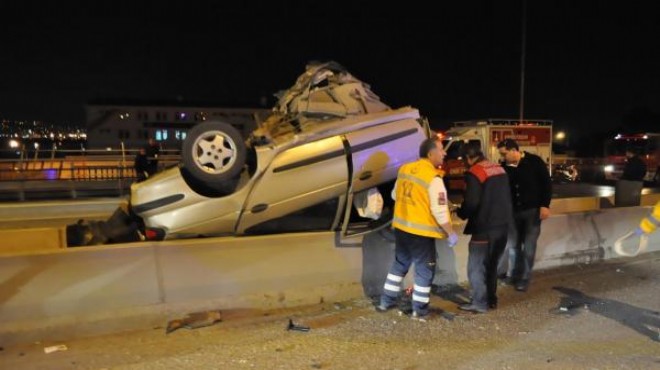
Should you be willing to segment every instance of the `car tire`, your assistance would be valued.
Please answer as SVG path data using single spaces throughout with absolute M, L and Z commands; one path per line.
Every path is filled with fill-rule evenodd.
M 237 129 L 225 122 L 213 121 L 198 124 L 188 131 L 187 136 L 183 144 L 182 157 L 183 166 L 188 174 L 197 181 L 208 185 L 213 188 L 223 188 L 223 184 L 230 182 L 239 176 L 244 167 L 246 159 L 246 148 L 243 138 Z
M 236 190 L 240 177 L 236 177 L 216 184 L 209 184 L 194 178 L 184 166 L 180 166 L 180 170 L 182 177 L 191 190 L 201 195 L 212 198 L 216 198 L 226 196 L 231 194 Z

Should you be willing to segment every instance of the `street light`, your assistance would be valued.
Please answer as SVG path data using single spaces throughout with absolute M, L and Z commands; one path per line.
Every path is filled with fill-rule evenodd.
M 563 141 L 566 137 L 566 135 L 564 131 L 558 131 L 555 136 L 555 139 L 559 141 Z

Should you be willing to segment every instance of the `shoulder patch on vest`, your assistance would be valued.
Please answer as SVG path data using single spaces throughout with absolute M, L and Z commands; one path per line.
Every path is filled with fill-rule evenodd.
M 438 194 L 438 205 L 445 206 L 443 205 L 447 205 L 447 198 L 446 193 L 442 192 L 441 192 L 439 193 Z

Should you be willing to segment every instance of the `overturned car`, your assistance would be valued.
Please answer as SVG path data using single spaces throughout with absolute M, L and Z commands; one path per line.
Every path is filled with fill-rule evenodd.
M 268 118 L 245 139 L 228 123 L 216 121 L 203 122 L 190 129 L 183 146 L 181 163 L 131 187 L 129 209 L 125 212 L 118 210 L 110 220 L 97 224 L 82 222 L 68 227 L 69 246 L 102 244 L 144 239 L 157 240 L 206 236 L 241 235 L 311 231 L 336 231 L 341 238 L 363 233 L 388 224 L 391 218 L 391 201 L 389 195 L 399 167 L 404 163 L 417 159 L 419 144 L 430 135 L 427 123 L 413 107 L 393 109 L 383 103 L 370 87 L 353 76 L 338 63 L 330 62 L 310 64 L 292 87 L 278 95 L 279 99 Z M 353 206 L 355 199 L 376 187 L 385 194 L 384 210 L 378 217 L 362 217 Z

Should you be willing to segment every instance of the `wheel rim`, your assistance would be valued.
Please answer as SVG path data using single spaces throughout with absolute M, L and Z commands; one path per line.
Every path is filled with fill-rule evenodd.
M 220 131 L 210 131 L 196 139 L 193 145 L 195 164 L 204 171 L 211 174 L 218 174 L 223 173 L 229 170 L 237 160 L 237 146 L 234 140 L 224 132 Z

